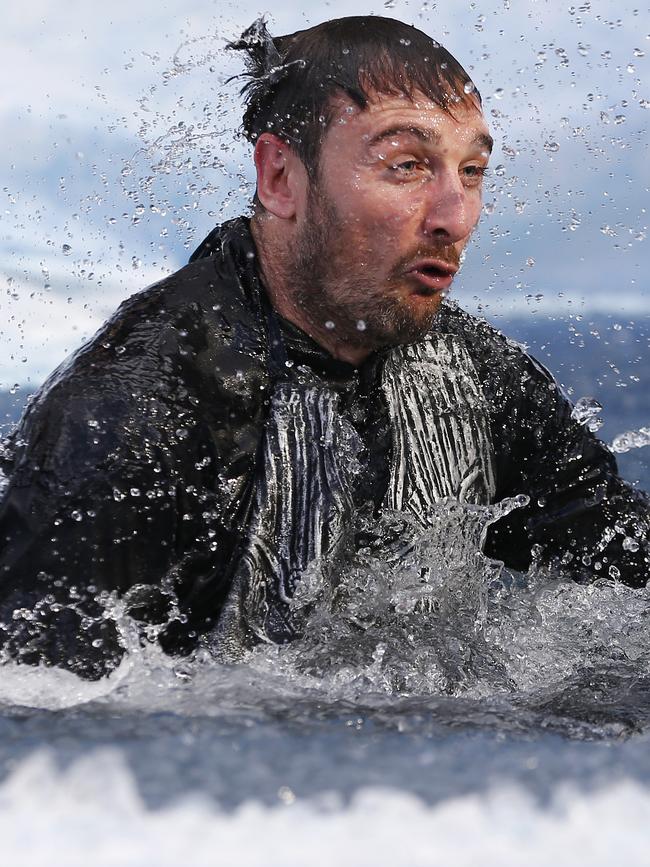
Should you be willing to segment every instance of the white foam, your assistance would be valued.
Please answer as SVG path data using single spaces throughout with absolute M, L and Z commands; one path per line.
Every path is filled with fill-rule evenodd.
M 108 676 L 97 681 L 84 680 L 71 672 L 58 668 L 43 665 L 33 666 L 20 664 L 13 662 L 3 662 L 0 674 L 0 704 L 52 710 L 58 710 L 74 707 L 109 695 L 131 670 L 133 661 L 127 656 L 118 667 Z
M 456 867 L 507 867 L 588 864 L 592 867 L 609 867 L 616 862 L 631 867 L 647 863 L 648 828 L 650 824 L 650 791 L 629 780 L 589 794 L 565 787 L 558 789 L 550 805 L 542 808 L 521 788 L 498 788 L 485 795 L 471 794 L 429 806 L 415 796 L 393 789 L 368 788 L 360 790 L 346 807 L 334 796 L 317 801 L 295 801 L 288 790 L 281 791 L 278 806 L 266 807 L 251 799 L 229 814 L 199 794 L 158 810 L 148 809 L 139 795 L 134 779 L 119 750 L 108 749 L 90 753 L 64 770 L 57 769 L 48 751 L 35 753 L 21 763 L 0 787 L 0 829 L 4 864 L 51 867 L 143 867 L 154 863 L 158 867 L 236 865 L 240 867 L 347 867 L 432 867 L 452 864 Z

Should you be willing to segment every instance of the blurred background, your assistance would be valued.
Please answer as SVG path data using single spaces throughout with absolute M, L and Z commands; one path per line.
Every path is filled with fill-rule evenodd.
M 0 37 L 2 159 L 0 163 L 0 334 L 0 421 L 10 424 L 27 395 L 72 351 L 88 338 L 123 299 L 184 264 L 193 249 L 214 225 L 245 210 L 254 190 L 250 148 L 238 133 L 241 110 L 238 82 L 226 80 L 241 71 L 241 59 L 223 47 L 263 12 L 273 33 L 287 33 L 341 15 L 372 14 L 401 18 L 441 41 L 465 66 L 481 92 L 496 146 L 486 187 L 484 213 L 452 297 L 523 343 L 556 374 L 573 399 L 590 395 L 604 404 L 604 437 L 650 421 L 645 378 L 649 360 L 648 189 L 650 178 L 648 151 L 650 15 L 633 0 L 577 0 L 576 5 L 538 0 L 454 2 L 324 2 L 306 12 L 302 4 L 286 1 L 268 9 L 244 0 L 235 3 L 186 0 L 115 0 L 110 4 L 33 0 L 28 5 L 4 4 Z

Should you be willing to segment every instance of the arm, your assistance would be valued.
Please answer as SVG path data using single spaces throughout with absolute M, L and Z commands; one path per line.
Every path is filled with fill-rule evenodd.
M 647 496 L 633 489 L 619 477 L 615 458 L 604 445 L 571 417 L 572 407 L 548 372 L 520 349 L 504 343 L 499 348 L 503 364 L 491 393 L 493 433 L 497 461 L 498 499 L 524 492 L 532 500 L 527 508 L 513 513 L 494 527 L 488 539 L 488 552 L 517 569 L 528 568 L 533 550 L 541 561 L 577 580 L 594 580 L 602 577 L 618 579 L 634 587 L 644 586 L 650 576 L 650 506 Z
M 197 634 L 215 618 L 228 585 L 228 566 L 234 545 L 237 515 L 224 514 L 237 481 L 224 480 L 216 439 L 196 412 L 187 389 L 180 394 L 159 374 L 156 389 L 125 387 L 121 376 L 90 377 L 85 371 L 77 382 L 68 376 L 43 393 L 26 414 L 7 447 L 2 466 L 9 480 L 0 499 L 0 643 L 6 656 L 28 663 L 60 665 L 92 679 L 106 674 L 118 664 L 124 652 L 124 641 L 114 620 L 107 618 L 101 594 L 123 597 L 132 616 L 150 623 L 165 624 L 176 611 L 160 640 L 167 649 L 190 647 Z
M 256 279 L 247 229 L 238 223 L 223 236 L 217 256 L 201 259 L 125 302 L 98 334 L 52 377 L 21 422 L 0 465 L 9 481 L 0 495 L 0 647 L 15 659 L 65 666 L 87 677 L 98 677 L 115 667 L 124 652 L 123 641 L 97 598 L 104 592 L 123 597 L 132 616 L 166 625 L 157 637 L 165 650 L 180 652 L 191 649 L 199 633 L 214 624 L 228 590 L 237 547 L 245 531 L 249 487 L 264 422 L 267 380 L 264 343 L 254 298 Z

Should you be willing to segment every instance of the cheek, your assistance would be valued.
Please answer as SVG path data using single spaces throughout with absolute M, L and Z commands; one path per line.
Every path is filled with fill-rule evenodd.
M 384 239 L 398 231 L 403 224 L 411 219 L 413 210 L 411 205 L 405 206 L 386 196 L 357 196 L 350 204 L 349 208 L 343 210 L 341 215 L 346 229 L 358 237 L 367 237 L 371 242 L 380 238 Z
M 468 215 L 472 224 L 472 229 L 476 226 L 480 218 L 482 210 L 483 198 L 481 190 L 477 190 L 469 197 L 468 206 Z
M 377 258 L 392 254 L 395 245 L 401 243 L 403 238 L 413 232 L 414 213 L 411 207 L 405 208 L 392 207 L 390 202 L 380 201 L 377 205 L 364 210 L 363 214 L 357 214 L 352 227 L 352 232 L 358 245 L 372 251 Z
M 378 228 L 383 226 L 390 230 L 398 230 L 402 227 L 410 226 L 415 221 L 419 220 L 426 208 L 424 193 L 420 190 L 406 187 L 402 189 L 392 187 L 377 192 L 368 203 L 367 213 L 376 221 Z
M 384 213 L 396 223 L 408 223 L 420 218 L 427 213 L 431 206 L 431 188 L 424 183 L 420 184 L 414 183 L 401 186 L 393 186 L 383 194 L 382 199 L 384 206 Z
M 389 187 L 377 183 L 369 184 L 365 178 L 357 174 L 350 174 L 342 184 L 340 176 L 333 192 L 340 231 L 347 235 L 350 248 L 362 249 L 366 252 L 371 251 L 380 256 L 390 251 L 391 242 L 400 240 L 401 235 L 412 230 L 413 222 L 420 220 L 425 203 L 425 191 L 421 189 Z

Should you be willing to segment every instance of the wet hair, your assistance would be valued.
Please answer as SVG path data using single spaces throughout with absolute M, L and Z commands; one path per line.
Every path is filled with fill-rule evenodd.
M 373 94 L 412 97 L 419 92 L 452 116 L 454 107 L 462 104 L 479 109 L 482 100 L 465 70 L 445 48 L 418 29 L 396 20 L 377 16 L 356 16 L 331 20 L 290 35 L 271 37 L 263 18 L 257 20 L 228 48 L 244 51 L 247 68 L 242 92 L 246 104 L 242 126 L 246 138 L 253 144 L 263 132 L 273 132 L 293 147 L 312 177 L 316 174 L 322 138 L 336 111 L 336 97 L 346 96 L 361 109 L 366 108 Z

